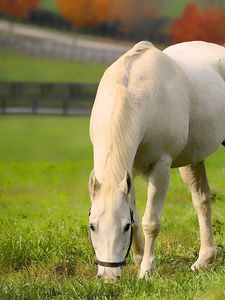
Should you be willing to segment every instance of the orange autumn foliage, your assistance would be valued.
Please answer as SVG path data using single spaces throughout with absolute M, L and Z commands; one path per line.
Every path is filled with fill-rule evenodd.
M 57 5 L 60 12 L 65 18 L 73 24 L 78 27 L 84 27 L 97 26 L 109 19 L 109 4 L 108 0 L 57 0 Z
M 154 5 L 154 1 L 138 0 L 122 0 L 124 1 L 118 0 L 111 0 L 110 3 L 110 13 L 111 11 L 110 18 L 113 20 L 121 22 L 123 25 L 125 30 L 129 29 L 130 25 L 136 21 L 137 20 L 143 19 L 154 16 L 156 12 L 156 5 Z
M 156 5 L 152 4 L 154 1 L 152 2 L 144 0 L 91 0 L 57 0 L 57 5 L 60 12 L 62 16 L 73 24 L 78 27 L 86 27 L 97 26 L 103 23 L 112 22 L 117 22 L 121 23 L 125 31 L 129 29 L 133 22 L 145 18 L 150 17 L 155 14 L 156 8 L 155 10 Z
M 9 16 L 19 18 L 26 18 L 32 10 L 36 9 L 40 1 L 41 0 L 0 0 L 0 12 L 1 12 Z
M 201 40 L 209 42 L 220 43 L 225 43 L 225 11 L 214 8 L 208 9 L 202 12 L 197 4 L 189 4 L 185 9 L 182 16 L 178 19 L 174 21 L 171 29 L 171 33 L 172 43 L 176 43 L 193 40 Z

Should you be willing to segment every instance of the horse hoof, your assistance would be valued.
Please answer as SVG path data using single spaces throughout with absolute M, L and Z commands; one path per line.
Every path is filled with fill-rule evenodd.
M 138 278 L 138 279 L 142 279 L 149 280 L 151 278 L 154 271 L 155 270 L 149 270 L 144 272 L 140 271 Z
M 140 279 L 149 279 L 154 271 L 155 271 L 156 267 L 156 262 L 154 257 L 153 257 L 149 260 L 151 261 L 146 262 L 142 261 L 140 269 L 139 278 Z
M 193 265 L 192 263 L 191 270 L 194 272 L 196 272 L 200 270 L 201 269 L 203 268 L 201 266 L 198 262 L 197 260 Z
M 191 270 L 194 272 L 199 271 L 206 268 L 211 264 L 212 264 L 213 260 L 203 260 L 199 259 L 191 266 Z
M 191 266 L 191 270 L 193 271 L 197 271 L 205 268 L 209 265 L 212 264 L 215 259 L 216 253 L 216 251 L 214 247 L 212 247 L 204 249 L 204 252 L 200 253 L 200 255 L 196 262 Z

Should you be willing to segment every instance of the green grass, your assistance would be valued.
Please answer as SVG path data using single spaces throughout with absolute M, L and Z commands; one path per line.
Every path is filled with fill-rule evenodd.
M 95 280 L 96 268 L 93 262 L 93 255 L 89 245 L 87 235 L 88 209 L 90 205 L 87 189 L 88 176 L 92 166 L 92 151 L 88 135 L 88 118 L 79 117 L 39 117 L 5 116 L 0 118 L 0 299 L 42 299 L 142 299 L 210 299 L 221 300 L 225 298 L 224 242 L 225 238 L 224 226 L 225 148 L 221 147 L 214 155 L 207 160 L 208 177 L 214 195 L 213 208 L 213 226 L 217 247 L 217 262 L 207 270 L 194 275 L 190 270 L 190 265 L 196 258 L 199 245 L 199 233 L 196 217 L 190 200 L 190 196 L 180 179 L 176 170 L 172 170 L 172 175 L 170 187 L 162 218 L 162 228 L 156 245 L 157 271 L 148 282 L 136 280 L 137 271 L 131 260 L 125 268 L 121 280 L 113 284 L 104 284 Z M 143 214 L 145 203 L 146 185 L 139 178 L 136 182 L 138 211 Z
M 107 65 L 102 64 L 88 63 L 83 62 L 67 61 L 63 60 L 59 61 L 50 59 L 14 53 L 12 52 L 0 50 L 0 81 L 27 81 L 50 82 L 73 82 L 84 83 L 82 82 L 94 83 L 99 81 Z

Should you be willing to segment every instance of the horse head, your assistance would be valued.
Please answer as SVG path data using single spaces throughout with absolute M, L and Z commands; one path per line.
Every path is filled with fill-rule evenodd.
M 131 176 L 126 172 L 124 179 L 121 182 L 108 185 L 99 182 L 93 170 L 90 175 L 89 184 L 89 191 L 92 204 L 89 216 L 89 235 L 90 241 L 95 253 L 98 269 L 97 278 L 102 278 L 105 280 L 110 280 L 118 278 L 121 274 L 121 270 L 124 265 L 131 246 L 132 236 L 133 212 L 131 208 L 130 197 L 132 185 Z

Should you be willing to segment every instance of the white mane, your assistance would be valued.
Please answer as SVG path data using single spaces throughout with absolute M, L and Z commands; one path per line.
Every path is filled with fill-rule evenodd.
M 114 95 L 115 100 L 112 108 L 111 117 L 109 121 L 109 127 L 107 140 L 108 142 L 104 173 L 103 178 L 107 178 L 106 183 L 108 185 L 115 181 L 118 183 L 124 178 L 125 171 L 131 172 L 135 153 L 133 146 L 137 137 L 137 128 L 139 128 L 137 112 L 127 89 L 129 82 L 129 78 L 133 63 L 134 63 L 135 59 L 148 50 L 154 47 L 150 42 L 140 42 L 118 60 L 121 64 L 120 77 L 122 73 L 122 78 L 114 85 Z

